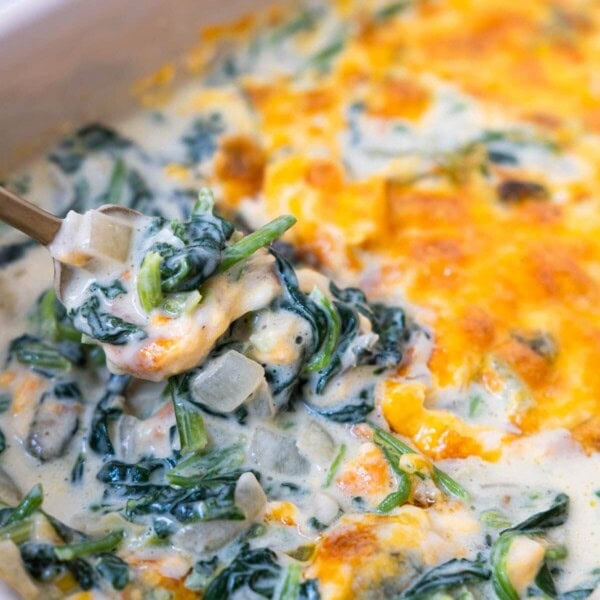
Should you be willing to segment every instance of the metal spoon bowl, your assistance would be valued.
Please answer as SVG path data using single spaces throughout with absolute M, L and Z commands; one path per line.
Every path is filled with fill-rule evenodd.
M 48 246 L 53 242 L 63 225 L 63 220 L 0 186 L 0 219 L 19 230 L 43 245 Z M 82 268 L 69 264 L 65 264 L 53 258 L 54 268 L 54 286 L 59 300 L 63 301 L 67 287 L 74 276 L 77 270 Z M 125 221 L 134 226 L 134 222 L 143 215 L 137 211 L 118 205 L 104 205 L 95 210 L 108 216 L 114 217 L 121 222 Z

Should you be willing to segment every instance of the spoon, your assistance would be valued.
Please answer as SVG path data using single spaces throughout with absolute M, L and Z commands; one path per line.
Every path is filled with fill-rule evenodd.
M 105 205 L 82 215 L 71 210 L 65 219 L 61 219 L 0 186 L 0 219 L 19 230 L 48 248 L 53 258 L 54 266 L 54 285 L 58 298 L 62 301 L 68 285 L 78 269 L 91 270 L 100 263 L 105 264 L 109 262 L 122 265 L 128 256 L 135 222 L 142 214 L 134 210 L 118 205 Z

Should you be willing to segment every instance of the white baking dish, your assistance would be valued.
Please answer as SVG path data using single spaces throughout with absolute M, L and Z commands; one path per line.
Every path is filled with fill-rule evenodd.
M 0 0 L 0 176 L 58 138 L 65 131 L 97 119 L 106 119 L 132 108 L 133 102 L 129 91 L 132 82 L 152 72 L 167 61 L 176 61 L 197 42 L 200 28 L 211 24 L 225 22 L 270 2 L 264 0 L 100 0 Z

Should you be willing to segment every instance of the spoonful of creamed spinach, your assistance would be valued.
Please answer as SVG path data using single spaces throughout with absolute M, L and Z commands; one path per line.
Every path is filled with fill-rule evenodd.
M 147 217 L 136 211 L 119 206 L 107 205 L 83 214 L 70 211 L 63 221 L 5 190 L 0 217 L 48 246 L 55 263 L 55 286 L 58 299 L 64 304 L 77 329 L 85 336 L 85 341 L 102 343 L 115 359 L 111 361 L 117 372 L 128 372 L 144 379 L 158 380 L 197 364 L 222 331 L 222 324 L 245 303 L 236 308 L 221 297 L 217 303 L 228 315 L 220 315 L 210 332 L 201 333 L 193 324 L 202 300 L 199 288 L 209 279 L 227 271 L 279 237 L 296 222 L 293 216 L 282 216 L 242 239 L 231 223 L 213 214 L 214 199 L 209 189 L 202 189 L 189 220 L 185 222 L 171 221 L 158 217 Z M 195 348 L 184 359 L 181 345 L 174 340 L 188 324 L 193 328 L 187 334 L 210 335 L 204 344 Z M 248 306 L 255 306 L 250 299 Z

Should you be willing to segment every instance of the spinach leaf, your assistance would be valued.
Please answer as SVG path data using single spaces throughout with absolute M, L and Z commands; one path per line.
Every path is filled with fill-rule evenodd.
M 316 579 L 308 579 L 301 583 L 299 592 L 298 596 L 298 600 L 320 600 L 320 594 L 318 580 Z
M 66 570 L 66 565 L 55 556 L 54 551 L 54 545 L 35 542 L 26 542 L 20 546 L 20 552 L 23 563 L 27 571 L 34 579 L 45 582 L 49 581 L 61 574 Z
M 270 38 L 270 42 L 274 44 L 280 43 L 285 40 L 303 31 L 309 31 L 314 29 L 317 23 L 317 19 L 320 11 L 311 7 L 302 9 L 297 16 L 280 26 L 273 29 Z
M 219 272 L 223 272 L 239 262 L 249 257 L 259 249 L 270 244 L 278 238 L 296 223 L 296 218 L 291 215 L 284 215 L 275 219 L 230 245 L 223 250 L 222 257 L 219 267 Z
M 72 136 L 65 138 L 49 156 L 49 160 L 57 165 L 66 174 L 73 174 L 79 169 L 84 159 L 89 152 L 108 152 L 112 154 L 123 150 L 131 145 L 130 141 L 122 137 L 114 130 L 101 124 L 94 123 L 77 130 Z
M 518 600 L 519 596 L 508 576 L 507 567 L 507 559 L 512 542 L 520 535 L 538 534 L 549 528 L 557 527 L 564 524 L 568 516 L 569 504 L 569 497 L 562 493 L 557 495 L 552 504 L 549 508 L 533 515 L 515 526 L 503 531 L 493 545 L 490 559 L 492 568 L 492 580 L 495 592 L 503 600 Z M 531 588 L 532 595 L 542 595 L 548 597 L 557 597 L 557 589 L 546 560 L 536 576 L 534 584 Z
M 281 574 L 281 567 L 274 552 L 268 548 L 250 549 L 249 545 L 245 544 L 233 561 L 214 578 L 205 591 L 204 600 L 220 600 L 231 597 L 239 590 L 246 588 L 259 595 L 269 599 L 273 597 Z
M 80 366 L 84 364 L 84 353 L 80 347 L 81 335 L 76 329 L 66 310 L 56 297 L 54 289 L 50 288 L 38 298 L 35 310 L 31 318 L 37 334 L 47 342 L 56 343 L 60 352 Z M 78 358 L 70 358 L 75 355 Z
M 344 459 L 347 449 L 346 444 L 342 443 L 338 448 L 330 465 L 327 472 L 325 480 L 323 486 L 325 488 L 330 486 L 341 464 Z
M 126 175 L 127 171 L 124 160 L 119 157 L 115 162 L 110 178 L 109 184 L 103 199 L 103 204 L 121 204 L 123 199 L 123 193 L 126 180 Z
M 515 155 L 509 152 L 491 148 L 487 148 L 487 160 L 492 163 L 503 165 L 507 165 L 514 166 L 518 165 L 518 160 Z
M 81 331 L 99 341 L 115 345 L 122 345 L 128 343 L 131 339 L 139 340 L 143 339 L 147 336 L 143 329 L 132 323 L 127 322 L 120 318 L 115 316 L 109 312 L 101 310 L 101 303 L 97 295 L 92 295 L 77 309 L 73 310 L 73 316 L 77 318 L 77 322 Z
M 12 538 L 14 542 L 21 544 L 19 549 L 24 566 L 31 576 L 43 582 L 49 581 L 69 570 L 81 588 L 85 590 L 89 589 L 96 584 L 96 575 L 90 563 L 81 557 L 94 554 L 100 551 L 114 548 L 122 538 L 122 532 L 114 532 L 99 540 L 89 540 L 81 534 L 64 525 L 49 515 L 43 513 L 63 540 L 78 540 L 71 544 L 63 546 L 54 546 L 50 544 Z M 28 520 L 20 522 L 24 525 Z
M 49 344 L 42 341 L 38 338 L 26 334 L 15 339 L 10 343 L 8 353 L 8 360 L 14 357 L 17 361 L 26 366 L 33 371 L 47 377 L 53 377 L 71 370 L 72 364 L 70 360 L 61 354 L 57 348 Z
M 558 595 L 558 600 L 584 600 L 591 596 L 592 593 L 597 590 L 597 587 L 593 587 L 591 588 L 578 588 Z
M 401 362 L 405 348 L 409 343 L 411 335 L 411 329 L 408 324 L 403 310 L 398 307 L 392 307 L 379 303 L 369 303 L 364 293 L 356 288 L 339 289 L 332 281 L 330 288 L 333 295 L 338 299 L 335 304 L 342 321 L 342 330 L 340 334 L 340 341 L 329 367 L 320 372 L 316 385 L 316 390 L 320 393 L 336 373 L 340 370 L 342 358 L 359 333 L 359 313 L 371 321 L 372 331 L 378 336 L 377 342 L 369 347 L 358 347 L 354 349 L 357 365 L 373 365 L 382 370 L 395 367 Z
M 431 593 L 435 591 L 438 592 L 447 591 L 453 587 L 473 581 L 480 581 L 490 579 L 490 572 L 484 563 L 465 559 L 453 559 L 431 569 L 420 576 L 406 589 L 401 594 L 399 599 L 406 600 L 417 600 L 421 598 L 429 598 Z
M 7 244 L 0 246 L 0 267 L 5 266 L 22 258 L 30 248 L 34 246 L 36 242 L 32 240 L 26 240 L 26 241 Z
M 322 393 L 329 382 L 341 369 L 342 365 L 342 358 L 351 343 L 357 337 L 359 330 L 359 318 L 357 312 L 345 304 L 338 302 L 334 302 L 339 316 L 341 325 L 339 335 L 339 342 L 336 347 L 329 362 L 323 369 L 319 371 L 315 386 L 315 390 L 318 394 Z
M 86 542 L 89 551 L 85 555 L 95 554 L 99 555 L 95 571 L 89 559 L 85 559 L 74 555 L 69 551 L 67 546 L 55 546 L 51 544 L 28 541 L 20 546 L 21 558 L 26 569 L 33 578 L 43 582 L 49 582 L 68 571 L 72 574 L 81 589 L 88 590 L 97 585 L 97 573 L 111 583 L 116 590 L 123 589 L 129 580 L 128 565 L 116 556 L 102 551 L 102 547 L 113 546 L 118 543 L 117 539 L 120 534 L 116 532 L 101 540 Z M 59 558 L 61 548 L 70 558 Z M 91 561 L 95 560 L 92 555 Z
M 130 194 L 128 203 L 129 207 L 148 215 L 159 213 L 153 203 L 154 195 L 148 184 L 138 171 L 130 168 L 127 177 L 127 182 Z
M 85 367 L 88 360 L 88 354 L 86 351 L 86 347 L 78 340 L 77 342 L 69 341 L 60 341 L 56 344 L 56 348 L 60 354 L 72 363 L 72 365 L 79 367 Z M 79 337 L 81 335 L 77 332 Z
M 31 515 L 41 507 L 43 500 L 43 490 L 40 483 L 34 485 L 25 497 L 21 501 L 18 506 L 13 509 L 4 523 L 5 526 L 22 521 Z
M 414 0 L 396 0 L 385 5 L 377 10 L 373 14 L 373 19 L 376 21 L 383 22 L 393 17 L 411 7 L 415 4 Z
M 234 497 L 235 485 L 231 486 L 224 485 L 217 488 L 206 488 L 200 493 L 198 489 L 198 495 L 206 496 L 200 499 L 194 495 L 185 500 L 180 502 L 171 510 L 171 514 L 180 522 L 185 523 L 200 521 L 223 520 L 240 521 L 245 519 L 245 515 L 243 511 L 234 504 Z M 210 489 L 211 495 L 206 495 L 206 489 Z
M 304 370 L 306 374 L 316 370 L 316 375 L 310 378 L 311 385 L 317 394 L 322 394 L 328 383 L 342 370 L 342 359 L 360 332 L 359 313 L 368 318 L 379 339 L 373 348 L 356 347 L 356 365 L 375 365 L 382 369 L 396 367 L 402 359 L 404 348 L 410 340 L 411 332 L 402 309 L 397 307 L 390 307 L 379 303 L 369 304 L 363 292 L 355 288 L 341 289 L 332 283 L 329 288 L 336 300 L 332 302 L 322 294 L 317 297 L 308 296 L 299 289 L 297 278 L 290 264 L 277 251 L 270 249 L 276 260 L 276 268 L 283 290 L 282 296 L 273 304 L 273 308 L 290 311 L 307 321 L 311 328 L 312 340 L 306 351 L 308 359 Z M 359 398 L 345 409 L 322 410 L 310 405 L 320 414 L 338 422 L 361 422 L 374 407 L 369 392 L 364 391 Z M 267 379 L 270 383 L 276 378 L 267 365 L 266 372 Z M 296 376 L 287 380 L 286 385 L 291 386 L 300 378 Z M 283 391 L 280 385 L 271 391 L 275 394 Z
M 399 307 L 388 306 L 382 303 L 369 303 L 364 293 L 359 288 L 350 288 L 340 289 L 332 282 L 329 287 L 333 295 L 342 303 L 346 305 L 346 311 L 354 310 L 370 320 L 373 332 L 378 335 L 378 341 L 374 347 L 364 351 L 359 360 L 359 364 L 377 365 L 382 368 L 391 368 L 397 366 L 402 359 L 404 351 L 411 337 L 411 328 L 408 323 L 403 309 Z M 352 327 L 347 333 L 353 337 L 358 332 Z
M 217 149 L 217 137 L 226 129 L 220 113 L 211 113 L 210 115 L 198 118 L 194 121 L 190 130 L 182 139 L 186 152 L 186 157 L 188 164 L 192 165 L 211 157 Z
M 544 529 L 557 527 L 563 525 L 566 521 L 568 517 L 569 505 L 569 498 L 565 493 L 560 493 L 555 498 L 551 506 L 545 510 L 535 514 L 518 524 L 500 533 L 513 532 L 533 532 Z
M 600 581 L 600 567 L 592 570 L 589 577 L 586 582 L 581 584 L 577 587 L 569 591 L 557 594 L 558 600 L 583 600 L 591 596 L 596 591 L 599 589 Z
M 331 67 L 333 61 L 338 54 L 344 49 L 345 43 L 345 39 L 342 37 L 338 37 L 333 40 L 327 45 L 315 53 L 307 60 L 306 67 L 322 72 L 328 71 Z
M 55 383 L 51 391 L 52 394 L 56 399 L 72 401 L 81 403 L 83 400 L 82 394 L 78 385 L 75 381 L 60 381 Z
M 75 462 L 71 470 L 70 480 L 73 485 L 76 485 L 82 482 L 84 474 L 86 459 L 85 453 L 79 453 Z
M 534 580 L 534 585 L 528 588 L 528 595 L 538 595 L 543 597 L 556 598 L 557 596 L 557 588 L 552 574 L 549 567 L 547 561 L 544 561 Z
M 396 471 L 401 456 L 404 454 L 416 454 L 416 451 L 393 435 L 385 431 L 373 423 L 368 421 L 368 423 L 374 433 L 373 438 L 373 442 L 382 449 L 392 468 Z M 469 498 L 469 494 L 462 486 L 443 471 L 434 465 L 432 471 L 432 476 L 438 487 L 448 495 L 456 497 L 464 500 Z
M 16 507 L 0 509 L 0 540 L 10 540 L 19 545 L 29 541 L 33 532 L 33 517 L 37 514 L 42 514 L 63 542 L 70 542 L 87 540 L 87 536 L 63 523 L 42 509 L 43 493 L 41 484 L 36 484 Z
M 92 283 L 88 288 L 88 292 L 93 293 L 98 291 L 102 293 L 105 298 L 112 300 L 119 296 L 127 293 L 127 292 L 121 281 L 116 279 L 106 285 L 102 285 L 97 282 Z
M 96 476 L 98 480 L 104 483 L 146 483 L 150 482 L 152 475 L 157 470 L 166 468 L 170 465 L 167 460 L 160 459 L 144 458 L 136 464 L 130 464 L 115 460 L 110 461 L 104 464 Z
M 113 550 L 120 545 L 124 536 L 124 530 L 115 530 L 101 538 L 95 539 L 86 539 L 55 547 L 53 552 L 60 561 L 68 561 L 87 556 Z
M 38 333 L 46 343 L 51 343 L 62 356 L 78 367 L 91 366 L 98 366 L 104 362 L 97 361 L 98 353 L 102 353 L 101 349 L 96 346 L 82 345 L 81 340 L 81 334 L 76 328 L 65 308 L 58 300 L 54 289 L 50 288 L 39 297 L 32 317 L 32 321 Z M 93 284 L 90 289 L 97 285 Z
M 185 583 L 185 588 L 197 591 L 204 590 L 217 569 L 219 563 L 217 555 L 212 558 L 213 559 L 197 561 L 194 565 L 192 572 L 187 577 Z
M 151 514 L 170 514 L 182 523 L 220 519 L 235 520 L 242 520 L 244 515 L 234 502 L 234 494 L 236 482 L 242 472 L 237 472 L 235 480 L 213 484 L 209 483 L 199 484 L 190 488 L 177 488 L 166 485 L 140 484 L 123 485 L 114 483 L 111 487 L 113 495 L 126 497 L 125 512 L 128 517 Z
M 152 528 L 157 539 L 162 540 L 166 540 L 174 533 L 176 529 L 173 521 L 170 517 L 166 516 L 158 516 L 153 518 L 152 523 Z
M 180 461 L 170 470 L 166 474 L 166 478 L 169 483 L 183 487 L 188 487 L 207 480 L 213 480 L 224 473 L 233 471 L 242 465 L 245 459 L 245 454 L 242 445 L 237 444 L 221 448 L 216 448 L 204 454 L 197 453 L 184 460 Z
M 330 290 L 335 298 L 344 303 L 347 304 L 355 309 L 363 315 L 371 320 L 373 316 L 371 309 L 365 294 L 361 289 L 352 287 L 346 288 L 340 288 L 332 281 L 330 284 Z
M 321 310 L 325 318 L 326 330 L 322 344 L 318 350 L 305 365 L 305 370 L 309 372 L 322 370 L 330 364 L 333 358 L 334 352 L 337 345 L 341 327 L 341 321 L 339 313 L 336 307 L 322 291 L 315 287 L 309 296 Z
M 373 330 L 379 337 L 378 343 L 373 351 L 373 363 L 381 367 L 388 368 L 397 366 L 401 361 L 403 354 L 402 350 L 404 345 L 410 340 L 410 331 L 407 325 L 404 311 L 398 307 L 392 307 L 379 303 L 374 303 L 370 305 L 372 312 L 372 322 Z
M 163 298 L 161 286 L 161 281 L 160 264 L 163 258 L 155 252 L 148 252 L 144 257 L 138 273 L 137 282 L 137 291 L 139 300 L 142 307 L 148 314 L 155 308 L 161 305 Z
M 490 559 L 492 570 L 492 581 L 494 590 L 500 600 L 519 600 L 519 596 L 512 583 L 508 574 L 507 567 L 507 559 L 511 545 L 518 534 L 510 532 L 499 535 L 501 536 L 494 542 Z
M 374 387 L 372 384 L 367 387 L 362 389 L 352 398 L 348 398 L 344 404 L 338 404 L 324 407 L 312 402 L 305 401 L 305 404 L 309 410 L 334 422 L 341 423 L 357 423 L 364 422 L 368 414 L 374 410 Z
M 9 408 L 12 402 L 12 398 L 10 394 L 7 392 L 3 392 L 1 393 L 0 394 L 0 414 L 6 412 Z
M 121 590 L 126 587 L 130 580 L 129 567 L 127 563 L 116 555 L 109 553 L 100 553 L 98 561 L 96 565 L 96 569 L 100 576 L 109 582 L 115 590 Z
M 308 520 L 307 524 L 314 530 L 318 532 L 325 531 L 323 530 L 327 529 L 328 525 L 323 523 L 315 517 L 313 516 Z
M 124 500 L 122 507 L 130 518 L 146 514 L 169 515 L 184 523 L 202 520 L 224 519 L 235 520 L 243 519 L 244 515 L 235 504 L 234 493 L 238 479 L 246 471 L 234 468 L 240 463 L 238 446 L 202 455 L 194 455 L 179 462 L 172 471 L 167 471 L 165 478 L 170 485 L 162 483 L 161 469 L 167 469 L 173 466 L 173 460 L 146 458 L 136 464 L 128 464 L 117 461 L 112 461 L 104 465 L 96 477 L 108 486 L 104 499 Z M 154 473 L 160 474 L 155 478 Z
M 66 543 L 71 543 L 77 541 L 82 541 L 88 539 L 87 535 L 67 525 L 45 511 L 41 510 L 42 513 L 45 517 L 61 540 Z
M 96 575 L 90 563 L 84 559 L 76 558 L 66 563 L 67 567 L 77 582 L 80 588 L 84 590 L 88 590 L 95 586 L 97 582 L 96 579 Z
M 89 443 L 90 447 L 94 452 L 103 456 L 108 455 L 113 455 L 115 451 L 110 437 L 109 424 L 117 419 L 122 413 L 122 398 L 128 385 L 132 377 L 125 375 L 111 375 L 105 393 L 96 406 L 93 414 L 89 434 Z
M 172 378 L 169 382 L 168 389 L 173 403 L 178 431 L 179 433 L 181 449 L 183 453 L 196 452 L 205 448 L 208 442 L 208 439 L 202 416 L 198 408 L 193 404 L 187 400 L 187 394 L 183 394 L 179 392 L 179 385 L 181 381 L 179 378 Z
M 278 592 L 277 600 L 297 600 L 300 592 L 300 566 L 296 564 L 292 563 L 287 568 L 285 572 L 283 582 Z
M 294 313 L 308 322 L 310 326 L 312 334 L 312 341 L 310 351 L 311 355 L 322 343 L 322 336 L 321 332 L 325 331 L 327 327 L 325 317 L 316 304 L 305 294 L 300 290 L 298 280 L 294 270 L 287 260 L 271 248 L 271 252 L 275 258 L 276 264 L 276 271 L 282 287 L 282 294 L 280 298 L 275 301 L 275 307 L 281 309 Z
M 151 246 L 150 251 L 161 257 L 160 270 L 162 291 L 167 293 L 192 291 L 197 289 L 203 282 L 216 272 L 219 266 L 226 241 L 230 238 L 233 232 L 233 226 L 228 222 L 212 213 L 212 202 L 208 202 L 205 210 L 200 209 L 193 211 L 188 221 L 183 222 L 175 221 L 171 222 L 171 228 L 176 237 L 182 242 L 181 247 L 163 242 L 157 242 Z M 201 194 L 206 191 L 201 190 Z
M 398 476 L 399 481 L 398 484 L 398 489 L 394 492 L 390 493 L 377 507 L 378 512 L 386 513 L 397 507 L 405 504 L 409 500 L 411 489 L 411 480 L 409 474 L 396 467 L 395 470 Z

